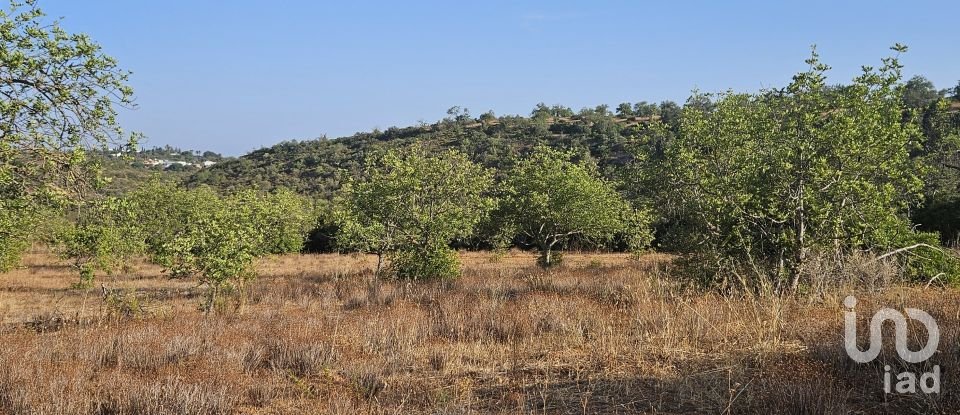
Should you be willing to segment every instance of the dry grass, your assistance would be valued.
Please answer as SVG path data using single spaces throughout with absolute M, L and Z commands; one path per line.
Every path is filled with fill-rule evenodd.
M 835 292 L 801 299 L 731 298 L 685 288 L 670 277 L 670 257 L 652 254 L 636 261 L 625 255 L 566 255 L 566 266 L 546 274 L 533 266 L 534 256 L 517 252 L 498 259 L 488 253 L 464 253 L 465 276 L 456 282 L 418 283 L 369 280 L 372 258 L 328 255 L 278 257 L 263 262 L 242 314 L 230 312 L 205 317 L 195 310 L 202 292 L 189 282 L 164 279 L 156 267 L 137 263 L 129 272 L 103 279 L 107 287 L 130 290 L 105 303 L 98 292 L 67 289 L 76 277 L 43 253 L 30 255 L 25 268 L 0 277 L 0 340 L 0 414 L 49 414 L 390 413 L 824 413 L 947 412 L 958 406 L 956 379 L 960 295 L 954 290 L 895 288 Z M 880 382 L 884 364 L 903 367 L 893 350 L 885 350 L 876 362 L 858 366 L 844 354 L 842 342 L 842 297 L 853 292 L 860 298 L 859 312 L 866 317 L 881 306 L 922 308 L 940 321 L 942 350 L 932 359 L 944 369 L 941 395 L 883 395 Z

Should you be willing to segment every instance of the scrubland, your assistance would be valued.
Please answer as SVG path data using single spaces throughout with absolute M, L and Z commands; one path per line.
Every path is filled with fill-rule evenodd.
M 952 412 L 960 405 L 956 378 L 960 296 L 955 289 L 901 285 L 883 279 L 884 265 L 867 261 L 851 266 L 844 279 L 833 278 L 796 296 L 724 295 L 683 284 L 668 255 L 566 254 L 563 266 L 547 271 L 537 268 L 533 254 L 461 253 L 465 274 L 454 282 L 416 282 L 372 279 L 373 257 L 332 255 L 290 255 L 265 259 L 257 265 L 258 278 L 247 286 L 241 302 L 237 293 L 229 296 L 208 316 L 198 310 L 204 290 L 188 280 L 170 280 L 155 266 L 140 262 L 100 281 L 103 285 L 86 291 L 70 287 L 77 277 L 71 268 L 46 252 L 28 254 L 22 268 L 0 276 L 0 414 L 120 414 L 441 413 L 445 414 L 494 413 L 790 413 L 803 414 Z M 859 299 L 862 344 L 867 320 L 880 307 L 924 309 L 939 322 L 941 350 L 927 363 L 912 365 L 900 360 L 889 337 L 879 358 L 869 364 L 855 364 L 843 349 L 843 297 L 853 294 Z M 884 365 L 920 372 L 937 363 L 943 370 L 941 394 L 883 394 Z M 911 327 L 911 344 L 915 351 L 926 339 L 923 326 Z

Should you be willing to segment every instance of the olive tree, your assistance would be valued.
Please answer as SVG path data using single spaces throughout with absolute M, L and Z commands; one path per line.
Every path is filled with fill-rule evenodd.
M 510 171 L 504 183 L 504 195 L 501 208 L 497 215 L 505 224 L 508 234 L 517 234 L 531 242 L 540 252 L 539 264 L 546 267 L 554 265 L 558 261 L 554 250 L 564 244 L 572 237 L 596 243 L 609 241 L 620 232 L 627 232 L 632 248 L 640 248 L 650 242 L 649 219 L 645 211 L 637 211 L 617 192 L 613 183 L 602 178 L 593 164 L 571 162 L 572 154 L 543 147 L 539 147 L 527 158 L 520 161 L 514 169 Z
M 487 193 L 492 183 L 492 173 L 467 159 L 462 153 L 453 150 L 430 156 L 420 145 L 404 149 L 390 151 L 380 158 L 369 160 L 362 177 L 347 183 L 338 197 L 335 215 L 340 226 L 338 243 L 341 247 L 376 253 L 378 257 L 377 274 L 380 274 L 384 258 L 390 259 L 392 270 L 397 277 L 414 279 L 429 278 L 448 278 L 460 275 L 459 261 L 448 245 L 453 240 L 470 236 L 476 226 L 496 204 Z
M 124 134 L 117 123 L 115 106 L 133 106 L 132 89 L 127 85 L 128 73 L 120 69 L 114 59 L 104 54 L 99 46 L 85 35 L 67 33 L 56 20 L 48 21 L 32 0 L 11 3 L 8 9 L 0 11 L 0 197 L 0 271 L 15 264 L 29 234 L 26 230 L 36 223 L 35 212 L 51 207 L 60 207 L 84 196 L 98 181 L 97 166 L 85 152 L 91 148 L 105 148 L 112 144 L 133 144 L 135 137 L 123 138 Z
M 911 120 L 904 122 L 900 63 L 896 57 L 885 58 L 880 69 L 866 67 L 852 83 L 841 88 L 829 88 L 826 79 L 827 65 L 821 63 L 814 49 L 807 71 L 797 74 L 786 88 L 754 94 L 718 93 L 713 108 L 684 107 L 679 134 L 666 151 L 666 161 L 656 172 L 666 184 L 659 205 L 672 214 L 682 234 L 676 247 L 693 255 L 708 282 L 739 284 L 747 288 L 774 282 L 778 290 L 796 290 L 806 267 L 816 253 L 838 259 L 853 249 L 894 249 L 915 239 L 906 216 L 908 208 L 917 202 L 922 192 L 923 165 L 909 155 L 921 142 L 919 127 Z M 906 49 L 898 45 L 895 50 L 900 53 Z

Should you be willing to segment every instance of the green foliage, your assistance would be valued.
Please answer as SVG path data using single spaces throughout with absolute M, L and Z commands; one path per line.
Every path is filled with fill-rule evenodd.
M 31 209 L 30 205 L 26 200 L 14 198 L 10 199 L 0 199 L 0 272 L 5 272 L 18 265 L 22 254 L 30 247 L 32 232 L 40 218 L 35 211 Z
M 553 250 L 566 242 L 572 237 L 594 243 L 608 242 L 619 232 L 630 226 L 637 226 L 639 230 L 630 230 L 630 242 L 638 248 L 650 239 L 642 236 L 648 227 L 647 215 L 634 212 L 632 208 L 615 189 L 612 183 L 601 178 L 595 166 L 585 163 L 577 163 L 570 161 L 574 154 L 540 147 L 529 157 L 519 162 L 504 181 L 505 193 L 501 209 L 495 216 L 503 219 L 505 228 L 519 235 L 538 248 L 541 254 L 540 264 L 548 267 L 557 263 L 557 258 Z
M 123 134 L 116 120 L 115 105 L 132 105 L 132 91 L 126 84 L 128 74 L 119 69 L 115 60 L 103 54 L 100 47 L 85 35 L 68 33 L 61 28 L 58 21 L 46 21 L 42 13 L 32 0 L 23 3 L 11 2 L 8 10 L 0 10 L 0 94 L 3 98 L 0 102 L 0 198 L 4 212 L 0 216 L 0 269 L 5 269 L 16 263 L 20 253 L 29 242 L 23 228 L 31 223 L 28 219 L 35 212 L 76 200 L 98 182 L 97 164 L 87 156 L 86 150 L 91 147 L 101 147 L 120 140 Z M 135 137 L 130 137 L 128 142 L 135 142 Z
M 441 279 L 454 279 L 460 276 L 461 268 L 457 253 L 445 245 L 405 247 L 394 252 L 391 256 L 390 269 L 397 278 L 416 280 Z
M 142 227 L 148 252 L 154 261 L 166 267 L 175 276 L 197 278 L 199 282 L 211 287 L 204 308 L 209 312 L 216 303 L 218 294 L 224 289 L 235 290 L 242 296 L 245 282 L 254 276 L 253 269 L 254 260 L 267 254 L 299 251 L 309 226 L 314 220 L 304 200 L 286 190 L 267 195 L 250 190 L 223 198 L 207 186 L 191 190 L 180 188 L 169 182 L 153 181 L 130 195 L 137 212 L 137 221 Z
M 255 229 L 259 234 L 258 239 L 263 241 L 263 245 L 260 250 L 260 254 L 274 254 L 297 253 L 302 250 L 307 234 L 317 223 L 316 213 L 307 199 L 286 189 L 280 189 L 268 194 L 248 190 L 237 193 L 233 197 L 242 209 L 236 213 L 246 215 L 242 220 L 255 225 Z
M 330 200 L 347 180 L 358 178 L 364 169 L 366 158 L 414 145 L 422 145 L 429 154 L 437 155 L 451 149 L 460 151 L 472 161 L 504 174 L 512 165 L 515 155 L 526 153 L 540 145 L 587 154 L 596 160 L 600 171 L 610 179 L 630 161 L 631 156 L 627 148 L 643 121 L 619 118 L 606 111 L 589 110 L 583 118 L 566 106 L 538 104 L 531 117 L 482 115 L 479 121 L 464 119 L 461 112 L 446 121 L 400 128 L 396 127 L 339 138 L 280 143 L 196 172 L 186 182 L 191 186 L 208 185 L 228 191 L 253 187 L 266 190 L 282 187 L 310 196 Z M 670 118 L 674 123 L 680 107 L 671 102 L 664 104 Z M 658 105 L 644 103 L 643 110 L 647 116 L 659 115 Z
M 666 160 L 659 168 L 670 187 L 663 189 L 659 206 L 677 222 L 676 230 L 681 233 L 677 249 L 690 253 L 711 282 L 721 282 L 731 275 L 742 285 L 764 284 L 772 269 L 778 287 L 795 290 L 812 251 L 834 252 L 837 259 L 852 248 L 881 249 L 894 247 L 907 228 L 906 210 L 921 198 L 923 165 L 909 155 L 920 143 L 920 132 L 915 122 L 904 122 L 900 65 L 896 58 L 886 58 L 879 70 L 868 68 L 849 85 L 837 90 L 827 88 L 825 73 L 829 68 L 814 55 L 807 61 L 811 70 L 798 74 L 785 90 L 756 94 L 719 93 L 712 108 L 685 107 L 679 135 L 667 151 Z
M 925 178 L 925 205 L 914 212 L 913 219 L 922 230 L 939 232 L 944 243 L 957 243 L 960 239 L 960 111 L 951 108 L 949 100 L 942 100 L 936 105 L 928 106 L 921 114 L 924 133 L 926 137 L 922 150 L 916 155 L 930 167 Z
M 930 282 L 936 280 L 953 284 L 960 283 L 960 258 L 954 253 L 941 247 L 939 234 L 931 232 L 908 232 L 902 234 L 901 238 L 896 241 L 896 245 L 907 249 L 898 255 L 900 261 L 903 265 L 908 278 L 921 282 Z
M 903 102 L 906 107 L 912 109 L 924 109 L 937 102 L 941 97 L 931 81 L 919 75 L 913 77 L 904 84 L 902 95 Z
M 111 197 L 97 200 L 86 204 L 79 209 L 74 222 L 70 223 L 62 228 L 56 239 L 59 255 L 63 258 L 71 260 L 80 277 L 77 287 L 85 288 L 90 286 L 97 271 L 112 272 L 123 267 L 128 259 L 143 252 L 145 248 L 131 203 L 126 200 Z
M 347 183 L 337 200 L 335 216 L 340 228 L 338 243 L 339 247 L 391 256 L 394 271 L 400 277 L 421 278 L 459 274 L 459 268 L 447 267 L 444 272 L 434 271 L 434 264 L 426 265 L 426 269 L 417 268 L 416 261 L 404 261 L 409 255 L 423 254 L 440 265 L 451 263 L 446 255 L 440 252 L 453 240 L 469 237 L 477 225 L 494 206 L 494 200 L 486 194 L 492 182 L 492 172 L 477 165 L 458 152 L 448 151 L 435 156 L 429 155 L 423 147 L 415 146 L 404 150 L 387 152 L 384 156 L 369 162 L 362 178 Z M 425 269 L 428 274 L 417 274 Z
M 170 242 L 171 262 L 179 274 L 189 273 L 195 275 L 200 283 L 209 285 L 212 289 L 207 309 L 211 306 L 219 290 L 224 284 L 231 283 L 241 285 L 254 276 L 253 269 L 254 260 L 263 252 L 263 234 L 257 230 L 256 224 L 249 221 L 253 215 L 241 198 L 232 198 L 222 199 L 212 194 L 199 194 L 197 200 L 203 201 L 186 219 L 187 226 Z M 212 191 L 200 189 L 191 192 L 207 193 Z

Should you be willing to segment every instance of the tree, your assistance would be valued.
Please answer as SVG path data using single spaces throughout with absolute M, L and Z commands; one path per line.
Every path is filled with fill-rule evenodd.
M 662 122 L 674 130 L 678 128 L 682 111 L 681 107 L 673 101 L 662 101 L 659 107 L 659 112 Z
M 878 71 L 868 67 L 848 86 L 832 92 L 825 83 L 828 67 L 820 62 L 814 49 L 808 71 L 797 74 L 786 89 L 753 94 L 720 93 L 712 109 L 684 108 L 679 134 L 667 151 L 667 164 L 660 167 L 667 185 L 658 206 L 673 214 L 681 234 L 679 248 L 693 255 L 708 282 L 725 284 L 728 275 L 745 288 L 771 283 L 765 278 L 772 275 L 778 289 L 795 291 L 812 257 L 820 253 L 836 259 L 853 250 L 894 248 L 913 238 L 906 215 L 907 209 L 918 201 L 922 188 L 923 165 L 909 156 L 921 141 L 917 124 L 903 121 L 901 66 L 896 57 L 886 58 Z M 895 49 L 898 53 L 906 49 L 898 45 Z
M 488 126 L 497 120 L 497 118 L 494 111 L 490 110 L 480 115 L 479 120 L 484 127 Z
M 211 312 L 223 287 L 235 289 L 239 292 L 242 306 L 242 299 L 246 282 L 254 277 L 253 268 L 254 260 L 263 255 L 265 243 L 256 223 L 250 220 L 257 216 L 250 211 L 251 207 L 243 197 L 219 198 L 210 190 L 198 189 L 187 193 L 197 193 L 194 197 L 197 202 L 186 219 L 188 226 L 178 233 L 171 243 L 171 262 L 180 275 L 194 275 L 200 283 L 209 287 L 207 299 L 203 307 L 204 311 Z
M 384 257 L 389 257 L 394 274 L 402 278 L 445 278 L 459 275 L 459 263 L 448 245 L 453 240 L 470 236 L 474 228 L 494 206 L 494 200 L 486 194 L 492 182 L 492 172 L 469 161 L 462 153 L 451 150 L 432 157 L 419 145 L 404 149 L 388 151 L 381 159 L 369 160 L 362 178 L 347 182 L 337 200 L 336 216 L 340 227 L 338 242 L 340 246 L 378 254 L 377 274 L 379 276 Z
M 632 117 L 634 114 L 633 106 L 628 102 L 625 102 L 618 105 L 616 112 L 617 116 L 622 117 Z
M 448 116 L 445 120 L 449 122 L 453 122 L 462 124 L 473 120 L 470 114 L 469 109 L 458 106 L 454 106 L 450 108 L 446 112 Z
M 317 223 L 318 216 L 309 202 L 304 198 L 289 190 L 281 188 L 269 193 L 263 193 L 251 190 L 242 191 L 233 196 L 237 204 L 243 206 L 243 210 L 237 213 L 245 213 L 248 217 L 242 219 L 254 225 L 264 244 L 260 250 L 259 255 L 297 253 L 302 249 L 308 233 Z
M 931 105 L 923 111 L 922 116 L 925 139 L 922 150 L 914 154 L 929 166 L 925 180 L 924 202 L 922 207 L 913 211 L 913 219 L 921 230 L 938 232 L 943 243 L 955 243 L 960 240 L 960 113 L 952 109 L 948 99 L 943 99 L 936 105 Z
M 634 114 L 641 117 L 651 117 L 659 114 L 660 108 L 656 104 L 652 104 L 644 101 L 634 104 Z
M 931 82 L 922 76 L 917 75 L 906 82 L 903 88 L 903 101 L 906 107 L 912 109 L 925 109 L 940 99 L 940 95 Z
M 164 266 L 174 277 L 191 277 L 209 288 L 202 309 L 207 312 L 213 309 L 223 289 L 231 289 L 238 292 L 242 307 L 245 283 L 254 277 L 254 261 L 258 258 L 280 250 L 296 248 L 302 243 L 306 230 L 300 220 L 291 220 L 289 210 L 282 207 L 299 201 L 288 202 L 289 195 L 266 195 L 252 190 L 242 191 L 228 197 L 222 197 L 208 187 L 186 190 L 168 182 L 153 181 L 130 195 L 152 261 Z
M 98 182 L 97 163 L 85 154 L 88 148 L 106 148 L 109 143 L 122 141 L 123 133 L 117 122 L 114 105 L 133 106 L 132 89 L 126 85 L 128 73 L 119 69 L 115 60 L 103 54 L 100 47 L 85 35 L 68 33 L 61 28 L 58 21 L 45 21 L 43 12 L 36 7 L 34 0 L 21 3 L 11 1 L 9 10 L 0 10 L 0 143 L 0 193 L 3 212 L 0 217 L 0 271 L 16 263 L 28 233 L 24 231 L 34 224 L 36 211 L 50 207 L 60 207 L 85 195 L 90 187 Z M 136 136 L 131 136 L 126 144 L 134 144 Z
M 135 222 L 134 212 L 129 201 L 120 198 L 108 197 L 88 203 L 80 208 L 74 221 L 63 228 L 56 238 L 57 247 L 61 257 L 71 260 L 80 277 L 77 287 L 84 288 L 91 286 L 97 270 L 110 273 L 123 267 L 127 260 L 144 251 L 145 245 L 139 229 Z
M 642 235 L 650 221 L 641 214 L 637 214 L 632 208 L 616 191 L 613 184 L 601 178 L 595 166 L 571 161 L 573 155 L 544 147 L 539 147 L 527 158 L 523 160 L 510 172 L 504 183 L 505 193 L 501 208 L 496 215 L 504 220 L 508 234 L 518 234 L 535 246 L 540 252 L 538 263 L 545 267 L 555 265 L 558 261 L 553 251 L 564 244 L 572 237 L 595 243 L 609 241 L 619 232 L 624 231 L 629 223 L 637 228 L 628 230 L 633 235 Z M 643 245 L 642 238 L 638 238 L 635 245 Z

